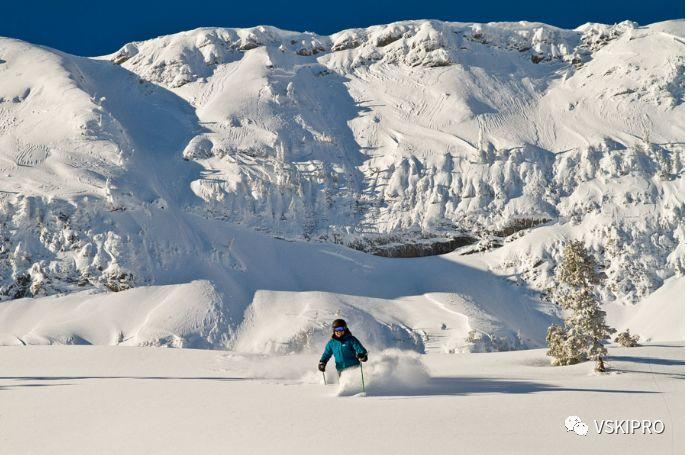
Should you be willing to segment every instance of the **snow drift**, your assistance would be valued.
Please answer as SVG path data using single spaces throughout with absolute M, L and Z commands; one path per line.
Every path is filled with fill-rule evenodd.
M 221 320 L 219 312 L 221 299 L 211 284 L 206 281 L 197 281 L 183 285 L 149 286 L 118 293 L 95 293 L 87 291 L 42 299 L 21 299 L 5 302 L 0 308 L 0 344 L 6 345 L 49 344 L 90 344 L 136 346 L 157 346 L 205 348 L 226 343 L 227 329 L 218 324 Z

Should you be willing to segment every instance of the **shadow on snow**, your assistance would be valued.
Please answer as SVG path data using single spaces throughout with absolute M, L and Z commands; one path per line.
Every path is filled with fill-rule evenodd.
M 659 393 L 654 391 L 644 390 L 634 390 L 560 387 L 555 385 L 530 381 L 507 380 L 479 377 L 440 377 L 431 379 L 428 384 L 414 388 L 409 388 L 385 390 L 376 390 L 375 384 L 369 384 L 367 396 L 411 397 L 430 396 L 454 396 L 480 394 L 526 394 L 544 392 L 576 392 L 632 394 L 649 393 Z

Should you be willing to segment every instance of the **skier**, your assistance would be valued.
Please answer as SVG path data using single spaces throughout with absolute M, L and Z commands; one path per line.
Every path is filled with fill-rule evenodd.
M 339 377 L 344 369 L 360 365 L 360 362 L 367 362 L 367 351 L 356 337 L 352 335 L 343 319 L 335 319 L 332 324 L 333 335 L 326 345 L 322 356 L 319 363 L 318 368 L 321 372 L 325 371 L 327 362 L 333 354 L 335 360 L 335 364 Z

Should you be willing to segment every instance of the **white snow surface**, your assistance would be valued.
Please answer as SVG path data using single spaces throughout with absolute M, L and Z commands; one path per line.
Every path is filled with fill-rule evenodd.
M 684 332 L 684 313 L 676 286 L 684 287 L 684 20 L 642 26 L 629 22 L 612 25 L 586 24 L 572 31 L 532 22 L 475 24 L 420 20 L 343 31 L 329 36 L 285 31 L 265 26 L 244 29 L 203 28 L 126 45 L 110 56 L 84 58 L 9 38 L 0 38 L 0 344 L 90 343 L 233 348 L 252 353 L 310 352 L 319 348 L 332 317 L 343 316 L 378 349 L 394 347 L 423 352 L 454 352 L 542 346 L 545 329 L 560 314 L 539 296 L 555 286 L 554 271 L 565 239 L 582 239 L 601 262 L 606 279 L 601 293 L 606 308 L 621 308 L 618 322 L 635 328 L 643 339 L 667 339 Z M 368 251 L 412 249 L 457 236 L 468 236 L 478 241 L 447 255 L 408 259 L 380 258 L 345 247 Z M 483 336 L 478 345 L 464 342 L 472 328 Z
M 51 453 L 56 455 L 77 453 L 170 455 L 191 453 L 216 454 L 318 454 L 336 448 L 358 454 L 436 453 L 548 454 L 553 446 L 561 454 L 655 453 L 677 455 L 684 453 L 684 344 L 665 343 L 634 348 L 610 347 L 607 374 L 594 374 L 592 362 L 566 367 L 551 367 L 543 350 L 451 355 L 440 354 L 416 355 L 400 352 L 372 353 L 364 368 L 367 396 L 360 396 L 359 368 L 345 374 L 339 385 L 334 374 L 324 387 L 314 355 L 259 356 L 226 351 L 95 346 L 25 346 L 0 347 L 0 384 L 3 454 Z M 597 434 L 594 419 L 661 419 L 666 428 L 662 434 Z M 586 437 L 565 430 L 567 417 L 576 415 L 589 427 Z M 379 371 L 386 366 L 393 367 L 391 372 Z M 313 374 L 302 379 L 305 370 Z
M 641 334 L 640 338 L 647 341 L 676 340 L 684 338 L 685 328 L 685 287 L 684 276 L 668 279 L 661 288 L 634 306 L 609 305 L 606 309 L 608 313 L 608 320 L 611 325 L 621 330 L 630 329 L 632 334 Z

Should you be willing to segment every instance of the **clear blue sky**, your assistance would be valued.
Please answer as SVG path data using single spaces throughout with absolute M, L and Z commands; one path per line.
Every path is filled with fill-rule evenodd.
M 0 36 L 15 37 L 80 55 L 99 55 L 113 52 L 126 43 L 203 26 L 245 27 L 257 25 L 272 25 L 285 29 L 329 34 L 345 28 L 360 27 L 406 19 L 427 18 L 466 22 L 511 21 L 526 20 L 544 22 L 561 27 L 573 28 L 586 22 L 613 23 L 628 19 L 644 24 L 668 19 L 685 18 L 685 5 L 683 0 L 512 0 L 508 1 L 490 0 L 415 0 L 285 1 L 281 0 L 205 1 L 88 0 L 62 1 L 41 0 L 30 2 L 15 0 L 5 0 L 0 8 Z

